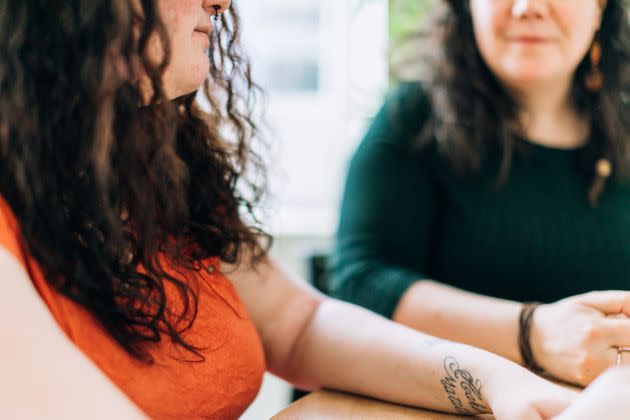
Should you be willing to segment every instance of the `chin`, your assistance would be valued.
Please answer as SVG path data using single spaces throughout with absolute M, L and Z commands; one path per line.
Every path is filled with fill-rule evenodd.
M 194 83 L 191 83 L 190 87 L 190 91 L 193 92 L 198 90 L 203 87 L 204 83 L 207 79 L 208 78 L 208 74 L 204 74 L 204 75 L 196 79 Z
M 536 84 L 544 84 L 552 82 L 557 79 L 557 74 L 551 71 L 548 66 L 542 65 L 525 65 L 511 68 L 504 71 L 502 79 L 506 80 L 512 85 L 520 86 Z
M 200 62 L 198 66 L 195 66 L 195 70 L 190 79 L 191 81 L 191 87 L 194 87 L 194 90 L 198 90 L 204 83 L 208 79 L 210 71 L 210 66 L 209 59 L 204 60 L 206 61 Z
M 193 78 L 193 77 L 186 80 L 179 84 L 179 89 L 175 90 L 177 91 L 176 97 L 184 96 L 197 91 L 202 88 L 204 83 L 208 77 L 208 73 L 203 73 L 205 74 L 200 74 Z

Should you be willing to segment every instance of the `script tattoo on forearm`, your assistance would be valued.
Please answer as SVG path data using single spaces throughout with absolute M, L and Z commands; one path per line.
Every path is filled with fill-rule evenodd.
M 457 360 L 453 357 L 449 356 L 444 360 L 444 368 L 447 375 L 441 381 L 449 400 L 458 414 L 470 415 L 486 413 L 490 411 L 483 402 L 482 392 L 482 386 L 479 379 L 475 380 L 469 372 L 461 368 Z M 457 395 L 458 387 L 463 390 L 469 406 L 473 411 L 471 412 Z

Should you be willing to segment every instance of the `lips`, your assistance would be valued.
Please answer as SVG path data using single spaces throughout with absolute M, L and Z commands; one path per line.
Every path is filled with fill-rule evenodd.
M 531 43 L 539 43 L 548 42 L 549 40 L 550 39 L 538 36 L 518 36 L 516 37 L 512 37 L 512 40 L 520 42 Z
M 521 28 L 514 27 L 504 33 L 505 38 L 509 41 L 527 43 L 545 43 L 557 41 L 559 38 L 559 34 L 554 30 L 552 28 L 540 26 L 541 27 L 519 27 Z
M 210 36 L 213 30 L 212 26 L 203 26 L 196 28 L 194 31 L 195 34 L 202 36 L 203 45 L 204 49 L 205 49 L 209 48 L 210 44 Z
M 199 32 L 209 36 L 211 35 L 213 29 L 212 25 L 206 25 L 208 26 L 203 26 L 195 28 L 195 32 Z

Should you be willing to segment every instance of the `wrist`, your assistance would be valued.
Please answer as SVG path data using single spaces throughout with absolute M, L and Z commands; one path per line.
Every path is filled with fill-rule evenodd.
M 545 317 L 546 311 L 549 305 L 545 304 L 539 306 L 536 310 L 532 318 L 530 336 L 530 345 L 534 359 L 539 368 L 544 372 L 547 368 L 544 355 L 545 355 L 544 346 L 545 343 L 544 336 L 542 329 L 542 321 Z
M 478 369 L 476 369 L 479 380 L 482 386 L 482 397 L 483 403 L 487 408 L 488 414 L 492 412 L 493 405 L 500 399 L 506 395 L 503 392 L 506 383 L 512 381 L 515 377 L 524 373 L 531 374 L 526 369 L 514 362 L 486 351 L 476 349 L 479 353 L 477 363 Z
M 524 303 L 520 311 L 518 323 L 518 344 L 521 360 L 524 367 L 535 373 L 543 373 L 543 368 L 538 357 L 539 354 L 537 346 L 540 341 L 538 331 L 536 327 L 538 323 L 535 320 L 536 316 L 541 314 L 538 312 L 542 305 L 536 302 Z

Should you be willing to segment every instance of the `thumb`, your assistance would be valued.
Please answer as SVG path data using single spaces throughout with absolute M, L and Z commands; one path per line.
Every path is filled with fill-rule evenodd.
M 579 296 L 578 301 L 581 303 L 591 307 L 607 315 L 623 314 L 630 317 L 630 292 L 624 291 L 615 291 L 600 291 L 590 292 Z

